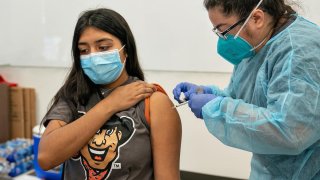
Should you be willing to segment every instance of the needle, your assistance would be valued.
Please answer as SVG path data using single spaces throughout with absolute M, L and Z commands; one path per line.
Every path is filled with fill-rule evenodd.
M 188 101 L 184 101 L 186 102 L 183 102 L 179 104 L 175 105 L 171 108 L 174 108 L 172 109 L 177 108 L 184 105 L 188 103 Z

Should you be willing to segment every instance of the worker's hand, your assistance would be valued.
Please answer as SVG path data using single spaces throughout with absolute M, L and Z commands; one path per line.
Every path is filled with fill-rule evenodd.
M 212 91 L 210 87 L 196 85 L 191 83 L 185 82 L 181 82 L 173 89 L 174 99 L 180 103 L 183 101 L 180 98 L 181 93 L 184 93 L 185 99 L 183 100 L 189 100 L 191 95 L 194 94 L 212 94 Z
M 191 110 L 197 118 L 199 118 L 203 119 L 202 112 L 202 107 L 210 101 L 218 97 L 212 94 L 192 94 L 190 97 L 188 104 L 191 109 Z
M 114 112 L 119 112 L 119 111 L 127 109 L 133 106 L 140 101 L 152 95 L 152 93 L 156 91 L 157 90 L 155 86 L 153 84 L 149 84 L 143 81 L 139 81 L 128 84 L 129 85 L 120 86 L 113 90 L 114 91 L 103 100 L 107 101 L 108 105 L 111 105 Z

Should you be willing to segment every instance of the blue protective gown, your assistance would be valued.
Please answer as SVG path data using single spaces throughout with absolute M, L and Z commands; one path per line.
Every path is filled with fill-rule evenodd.
M 297 180 L 320 179 L 320 27 L 298 16 L 291 24 L 269 40 L 267 44 L 251 59 L 244 60 L 235 68 L 228 88 L 222 91 L 215 87 L 211 87 L 215 95 L 223 95 L 211 101 L 201 109 L 207 130 L 225 144 L 234 147 L 253 152 L 250 179 L 256 180 L 273 179 L 271 180 L 293 179 Z

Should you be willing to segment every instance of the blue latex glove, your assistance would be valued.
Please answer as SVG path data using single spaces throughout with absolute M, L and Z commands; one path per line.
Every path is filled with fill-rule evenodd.
M 185 100 L 189 100 L 190 99 L 190 95 L 195 94 L 212 94 L 212 91 L 210 87 L 196 85 L 191 83 L 185 82 L 181 82 L 173 89 L 174 99 L 181 103 L 181 101 L 180 97 L 181 93 L 184 93 L 185 99 Z
M 192 94 L 189 99 L 188 104 L 191 109 L 191 110 L 197 118 L 199 118 L 203 119 L 202 112 L 202 107 L 210 101 L 218 97 L 212 94 Z

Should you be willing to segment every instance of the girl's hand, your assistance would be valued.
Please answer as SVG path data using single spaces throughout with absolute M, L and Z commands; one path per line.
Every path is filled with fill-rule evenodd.
M 113 111 L 116 112 L 127 109 L 133 106 L 140 101 L 152 95 L 152 93 L 156 91 L 156 87 L 143 81 L 136 81 L 136 82 L 126 85 L 118 87 L 106 98 L 102 101 L 104 101 L 109 104 L 108 105 L 112 106 Z

